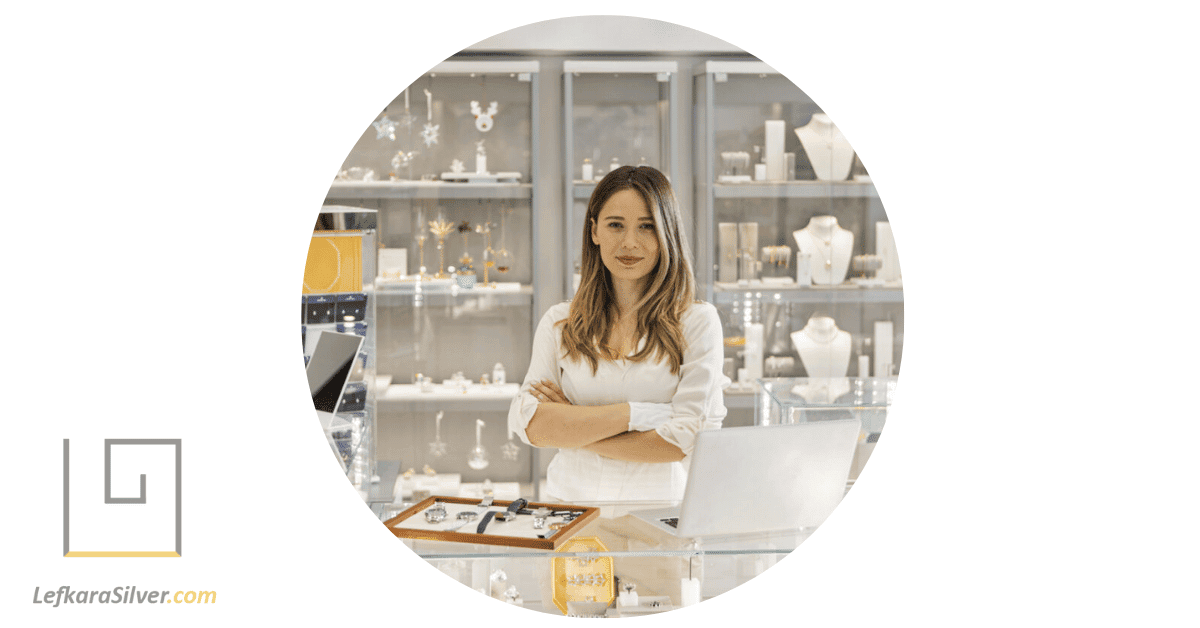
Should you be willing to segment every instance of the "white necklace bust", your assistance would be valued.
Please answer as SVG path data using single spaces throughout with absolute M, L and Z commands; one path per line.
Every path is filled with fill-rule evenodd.
M 829 117 L 823 113 L 815 113 L 807 125 L 794 130 L 819 180 L 836 181 L 846 180 L 849 176 L 853 161 L 854 152 L 852 147 Z
M 848 272 L 853 251 L 854 237 L 853 232 L 840 228 L 835 216 L 814 216 L 804 229 L 792 232 L 799 251 L 810 256 L 812 283 L 820 285 L 836 285 L 844 282 Z
M 809 378 L 845 378 L 849 367 L 852 340 L 850 333 L 839 329 L 834 318 L 818 314 L 810 318 L 804 328 L 792 333 L 791 338 Z

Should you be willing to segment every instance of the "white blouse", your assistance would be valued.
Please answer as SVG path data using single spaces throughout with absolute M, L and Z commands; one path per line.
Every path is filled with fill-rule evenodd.
M 555 324 L 569 315 L 569 301 L 552 306 L 540 321 L 534 338 L 531 362 L 519 395 L 513 400 L 508 417 L 508 429 L 529 444 L 525 431 L 540 402 L 530 393 L 530 383 L 545 379 L 555 382 L 574 405 L 608 405 L 627 401 L 671 404 L 671 418 L 656 428 L 656 433 L 685 453 L 684 461 L 664 463 L 631 462 L 607 458 L 583 449 L 559 449 L 548 467 L 546 492 L 555 499 L 566 501 L 597 502 L 620 501 L 681 501 L 687 478 L 687 456 L 691 455 L 696 434 L 703 429 L 718 429 L 727 413 L 721 392 L 731 382 L 723 373 L 723 333 L 717 309 L 709 303 L 694 303 L 682 317 L 683 334 L 686 344 L 679 373 L 672 376 L 668 363 L 651 359 L 640 362 L 601 360 L 594 375 L 587 361 L 564 358 L 560 328 Z M 638 350 L 645 346 L 645 338 L 640 339 Z

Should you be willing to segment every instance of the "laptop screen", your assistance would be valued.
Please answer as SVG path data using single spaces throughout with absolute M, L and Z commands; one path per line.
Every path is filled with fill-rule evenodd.
M 317 411 L 333 413 L 336 409 L 360 348 L 363 338 L 356 335 L 322 331 L 307 367 L 307 376 L 313 403 Z

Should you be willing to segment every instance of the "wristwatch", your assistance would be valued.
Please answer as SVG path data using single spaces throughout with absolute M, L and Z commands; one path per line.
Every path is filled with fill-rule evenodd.
M 526 499 L 521 498 L 512 502 L 504 512 L 489 511 L 480 522 L 477 528 L 477 534 L 483 534 L 494 517 L 502 521 L 507 521 L 511 520 L 517 516 L 517 511 L 524 507 L 528 503 Z
M 510 521 L 515 519 L 521 509 L 527 504 L 527 500 L 520 498 L 511 503 L 507 508 L 506 511 L 497 513 L 495 518 L 500 521 Z
M 492 495 L 487 495 L 476 507 L 483 510 L 477 511 L 461 511 L 456 516 L 457 522 L 444 531 L 456 531 L 472 521 L 479 517 L 480 513 L 487 510 L 492 504 L 494 499 Z

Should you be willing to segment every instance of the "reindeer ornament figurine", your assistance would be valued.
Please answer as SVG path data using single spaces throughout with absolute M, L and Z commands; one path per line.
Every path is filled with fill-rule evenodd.
M 490 102 L 489 107 L 486 113 L 481 109 L 479 101 L 471 101 L 471 112 L 476 116 L 475 127 L 481 132 L 486 132 L 490 131 L 494 124 L 493 116 L 498 112 L 498 102 L 494 101 Z

